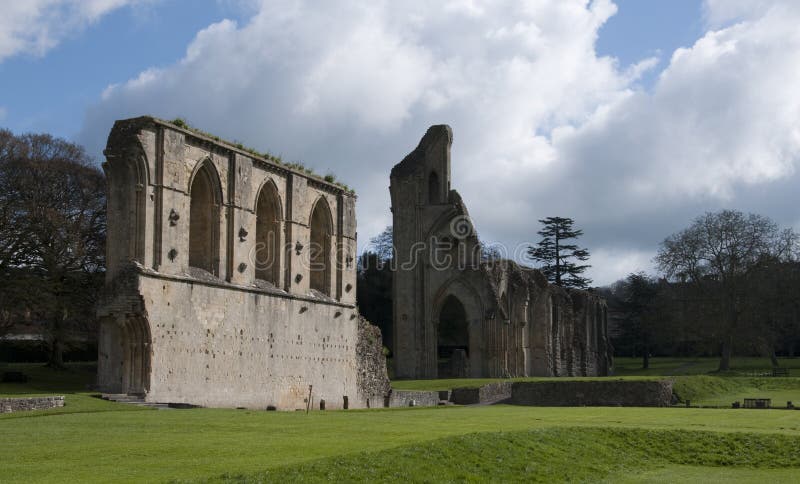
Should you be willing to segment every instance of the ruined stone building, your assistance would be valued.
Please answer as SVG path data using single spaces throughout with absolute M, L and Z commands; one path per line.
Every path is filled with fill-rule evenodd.
M 356 221 L 354 195 L 340 186 L 187 128 L 148 117 L 115 122 L 105 151 L 108 197 L 107 282 L 100 306 L 98 385 L 104 392 L 137 394 L 152 402 L 187 403 L 206 406 L 292 409 L 305 407 L 310 385 L 314 403 L 324 398 L 328 408 L 369 406 L 369 399 L 382 399 L 388 387 L 379 331 L 361 319 L 355 306 Z
M 431 126 L 415 150 L 392 169 L 390 186 L 396 263 L 393 282 L 394 364 L 396 376 L 402 378 L 607 375 L 611 364 L 611 351 L 606 332 L 607 311 L 604 300 L 590 292 L 564 289 L 549 284 L 539 271 L 521 266 L 511 261 L 482 261 L 478 239 L 464 203 L 458 193 L 450 188 L 452 130 L 447 125 Z

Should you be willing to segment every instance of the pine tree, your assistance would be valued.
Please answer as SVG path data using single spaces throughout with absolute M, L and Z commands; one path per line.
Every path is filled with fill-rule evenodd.
M 549 217 L 539 221 L 545 227 L 537 233 L 543 238 L 536 246 L 530 246 L 528 250 L 528 257 L 541 264 L 540 269 L 551 283 L 564 287 L 587 288 L 592 281 L 581 275 L 591 265 L 579 265 L 578 262 L 588 261 L 589 255 L 588 249 L 578 248 L 577 244 L 565 242 L 579 237 L 583 234 L 582 230 L 573 229 L 573 220 L 569 218 L 557 217 Z

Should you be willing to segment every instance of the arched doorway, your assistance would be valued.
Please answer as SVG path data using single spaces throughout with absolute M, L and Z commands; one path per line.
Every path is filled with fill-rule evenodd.
M 219 210 L 220 200 L 218 179 L 214 170 L 209 161 L 205 161 L 195 174 L 190 187 L 190 195 L 189 266 L 207 271 L 211 274 L 218 275 L 219 248 Z
M 146 321 L 141 318 L 131 318 L 126 320 L 123 326 L 121 342 L 123 347 L 122 358 L 122 388 L 124 393 L 139 395 L 144 395 L 149 389 L 150 361 L 150 334 Z
M 459 299 L 453 295 L 448 295 L 443 302 L 439 313 L 437 333 L 437 350 L 438 372 L 439 378 L 465 377 L 469 375 L 469 327 L 465 308 Z
M 309 249 L 310 267 L 310 288 L 328 296 L 331 294 L 331 253 L 332 219 L 330 210 L 324 198 L 320 198 L 315 204 L 310 221 L 310 245 Z
M 280 201 L 276 186 L 271 182 L 267 182 L 260 191 L 256 205 L 256 229 L 255 274 L 256 279 L 264 280 L 278 287 L 280 280 Z

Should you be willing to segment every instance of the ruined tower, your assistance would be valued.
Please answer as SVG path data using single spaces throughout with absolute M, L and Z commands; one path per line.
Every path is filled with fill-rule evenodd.
M 567 290 L 549 284 L 539 271 L 521 266 L 512 261 L 482 261 L 479 241 L 465 205 L 457 191 L 450 187 L 452 131 L 448 125 L 430 127 L 417 147 L 392 169 L 390 180 L 396 267 L 393 276 L 394 365 L 397 378 L 599 375 L 607 374 L 611 364 L 610 349 L 606 332 L 606 306 L 602 299 L 587 291 Z

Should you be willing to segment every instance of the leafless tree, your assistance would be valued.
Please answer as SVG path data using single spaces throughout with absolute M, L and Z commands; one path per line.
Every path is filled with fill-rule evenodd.
M 721 344 L 720 371 L 729 370 L 734 338 L 738 334 L 746 333 L 746 312 L 753 302 L 751 279 L 766 260 L 788 261 L 797 243 L 797 234 L 790 230 L 781 230 L 774 221 L 764 216 L 731 210 L 724 210 L 699 216 L 689 227 L 668 237 L 662 243 L 656 259 L 659 268 L 667 277 L 692 285 L 713 312 L 708 320 L 709 330 Z

